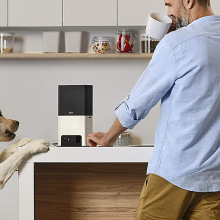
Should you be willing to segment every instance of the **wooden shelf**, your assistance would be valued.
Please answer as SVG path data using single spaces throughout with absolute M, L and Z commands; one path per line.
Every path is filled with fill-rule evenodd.
M 130 59 L 128 60 L 135 59 L 150 59 L 152 58 L 152 54 L 144 53 L 138 53 L 140 54 L 135 53 L 131 53 L 127 54 L 123 53 L 124 54 L 114 53 L 116 54 L 111 53 L 107 54 L 79 53 L 12 53 L 8 54 L 4 53 L 6 54 L 0 54 L 0 60 L 61 60 L 82 59 L 89 59 L 93 60 L 98 59 Z

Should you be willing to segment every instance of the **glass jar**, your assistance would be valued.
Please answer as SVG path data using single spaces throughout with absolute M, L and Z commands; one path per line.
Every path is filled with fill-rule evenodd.
M 109 37 L 95 36 L 94 38 L 93 36 L 92 43 L 93 51 L 96 53 L 108 53 L 110 50 L 111 49 L 110 44 L 110 39 Z
M 141 52 L 144 53 L 154 53 L 155 50 L 157 45 L 160 41 L 161 40 L 157 40 L 153 38 L 152 38 L 145 34 L 144 34 L 142 35 L 141 36 Z
M 118 34 L 117 47 L 117 52 L 120 53 L 132 53 L 132 50 L 134 46 L 133 42 L 135 38 L 135 32 L 132 30 L 120 30 L 115 33 Z
M 133 145 L 133 139 L 131 135 L 131 133 L 127 132 L 122 132 L 124 133 L 120 134 L 114 145 L 115 146 L 126 146 Z
M 0 33 L 1 50 L 1 53 L 13 53 L 14 47 L 14 33 Z

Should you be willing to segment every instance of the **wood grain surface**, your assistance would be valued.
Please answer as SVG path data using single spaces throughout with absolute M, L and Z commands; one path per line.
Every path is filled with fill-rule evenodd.
M 137 206 L 140 194 L 146 175 L 147 163 L 114 163 L 110 164 L 106 163 L 95 163 L 91 164 L 85 163 L 40 163 L 35 165 L 35 220 L 134 220 L 136 208 Z
M 117 53 L 98 54 L 92 53 L 0 53 L 0 60 L 3 59 L 3 60 L 7 59 L 12 60 L 58 60 L 72 60 L 76 59 L 76 60 L 80 59 L 84 60 L 91 59 L 91 60 L 96 59 L 117 59 L 115 60 L 122 59 L 147 59 L 145 60 L 151 59 L 153 54 L 151 53 L 121 53 L 123 54 Z

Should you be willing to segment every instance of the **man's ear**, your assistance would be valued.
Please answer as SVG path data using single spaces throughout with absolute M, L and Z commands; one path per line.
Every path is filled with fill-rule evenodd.
M 183 0 L 184 7 L 187 9 L 191 9 L 193 6 L 195 2 L 195 0 Z

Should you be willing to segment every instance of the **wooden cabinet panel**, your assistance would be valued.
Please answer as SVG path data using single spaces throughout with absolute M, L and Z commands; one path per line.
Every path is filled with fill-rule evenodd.
M 220 0 L 211 0 L 211 5 L 213 10 L 216 15 L 220 15 Z
M 62 26 L 62 0 L 8 0 L 8 26 Z
M 67 0 L 63 0 L 63 25 L 66 26 L 117 26 L 117 0 Z
M 62 219 L 75 220 L 134 220 L 136 209 L 139 199 L 140 193 L 146 177 L 147 163 L 129 163 L 99 164 L 101 163 L 91 164 L 84 163 L 70 164 L 66 163 L 64 164 L 40 163 L 35 165 L 35 220 L 58 220 Z
M 5 27 L 3 26 L 7 26 L 7 0 L 0 0 L 0 26 Z
M 166 14 L 167 14 L 167 9 L 165 6 L 164 1 L 160 0 L 118 0 L 118 25 L 121 26 L 146 26 L 147 20 L 150 13 L 155 12 L 160 12 Z

